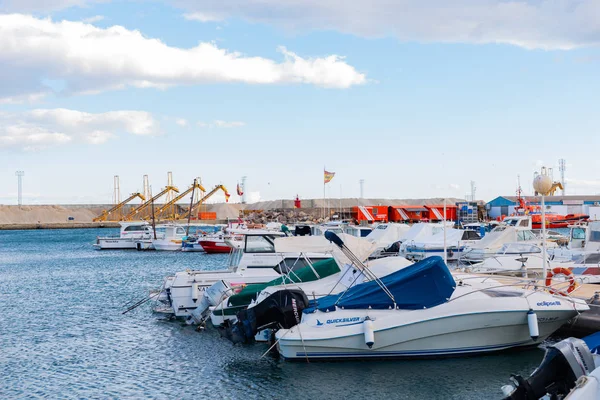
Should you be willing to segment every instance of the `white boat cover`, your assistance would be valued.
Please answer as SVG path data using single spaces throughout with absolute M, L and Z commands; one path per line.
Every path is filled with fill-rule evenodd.
M 403 238 L 412 227 L 406 224 L 387 223 L 378 225 L 370 234 L 364 238 L 372 242 L 377 243 L 379 248 L 383 248 L 387 247 Z
M 350 262 L 349 260 L 336 245 L 330 242 L 322 236 L 296 236 L 294 237 L 284 237 L 275 239 L 275 251 L 283 253 L 310 253 L 329 253 L 334 255 L 337 259 L 345 264 Z M 378 245 L 363 238 L 358 238 L 348 234 L 340 233 L 338 235 L 347 247 L 362 261 L 366 260 L 374 251 Z
M 402 243 L 415 242 L 419 242 L 426 238 L 431 236 L 437 233 L 442 232 L 443 228 L 443 224 L 425 223 L 419 223 L 412 225 L 410 228 L 402 239 Z
M 517 242 L 517 229 L 513 227 L 497 227 L 491 232 L 487 234 L 480 240 L 473 244 L 469 245 L 469 249 L 483 249 L 496 250 L 501 248 L 504 244 L 508 243 Z
M 444 234 L 443 230 L 440 232 L 436 233 L 431 236 L 427 237 L 423 237 L 418 241 L 412 241 L 407 245 L 413 246 L 417 248 L 443 248 L 444 242 Z M 462 239 L 464 232 L 465 231 L 457 229 L 451 228 L 446 228 L 446 242 L 447 246 L 454 246 L 459 245 L 459 243 Z

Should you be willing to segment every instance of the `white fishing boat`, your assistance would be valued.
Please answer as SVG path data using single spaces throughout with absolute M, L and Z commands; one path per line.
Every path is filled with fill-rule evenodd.
M 154 235 L 136 240 L 135 245 L 137 250 L 177 251 L 180 251 L 182 247 L 182 240 L 187 235 L 183 226 L 174 224 L 163 224 L 159 225 L 156 225 L 156 239 Z
M 550 294 L 541 290 L 529 290 L 519 286 L 504 286 L 490 278 L 465 274 L 453 276 L 440 257 L 431 257 L 378 280 L 357 285 L 342 294 L 323 297 L 307 308 L 295 311 L 302 314 L 300 322 L 294 327 L 277 331 L 275 336 L 280 354 L 287 359 L 337 359 L 440 356 L 483 353 L 538 344 L 578 313 L 590 309 L 584 301 Z
M 95 243 L 93 245 L 97 250 L 106 249 L 136 249 L 136 241 L 142 239 L 151 237 L 152 231 L 152 227 L 147 222 L 141 221 L 134 221 L 132 222 L 120 222 L 120 229 L 119 236 L 98 236 Z
M 201 270 L 190 270 L 178 272 L 173 276 L 167 277 L 157 298 L 163 304 L 155 309 L 156 311 L 171 314 L 177 317 L 188 317 L 192 311 L 198 307 L 198 299 L 202 297 L 204 291 L 218 281 L 224 281 L 230 286 L 249 283 L 264 283 L 290 271 L 288 266 L 292 265 L 293 269 L 307 266 L 310 261 L 315 261 L 331 257 L 331 254 L 303 252 L 291 253 L 279 253 L 275 251 L 274 238 L 285 236 L 285 233 L 253 229 L 244 232 L 242 241 L 231 242 L 231 246 L 236 246 L 230 254 L 227 269 L 207 271 Z

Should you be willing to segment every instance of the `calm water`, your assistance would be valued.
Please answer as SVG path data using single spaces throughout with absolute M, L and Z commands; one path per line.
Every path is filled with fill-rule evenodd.
M 176 322 L 167 322 L 152 314 L 148 304 L 121 316 L 126 302 L 144 297 L 149 289 L 158 287 L 165 275 L 188 268 L 216 268 L 225 264 L 226 256 L 195 253 L 170 253 L 123 251 L 94 251 L 91 245 L 97 235 L 108 234 L 108 230 L 40 230 L 36 231 L 0 231 L 0 398 L 212 398 L 233 399 L 284 398 L 321 399 L 373 397 L 407 399 L 488 399 L 501 398 L 500 386 L 507 383 L 511 373 L 529 374 L 541 361 L 544 351 L 537 349 L 488 356 L 439 360 L 388 361 L 384 362 L 290 363 L 269 357 L 259 359 L 266 346 L 234 346 L 213 330 L 199 333 Z

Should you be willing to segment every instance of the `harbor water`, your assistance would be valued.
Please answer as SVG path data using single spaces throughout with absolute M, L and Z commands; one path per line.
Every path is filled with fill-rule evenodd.
M 325 399 L 384 398 L 407 399 L 501 399 L 501 386 L 508 383 L 510 374 L 517 373 L 527 376 L 540 362 L 544 353 L 541 349 L 530 349 L 492 355 L 445 359 L 347 362 L 288 362 L 269 356 L 260 358 L 267 347 L 262 344 L 250 346 L 233 345 L 212 329 L 200 333 L 178 321 L 168 321 L 152 313 L 150 302 L 122 316 L 128 303 L 148 295 L 149 290 L 158 288 L 165 276 L 184 269 L 215 269 L 224 267 L 228 256 L 176 252 L 97 251 L 91 246 L 97 236 L 109 233 L 105 228 L 61 230 L 0 231 L 0 398 L 140 398 L 175 399 L 196 398 L 247 399 Z

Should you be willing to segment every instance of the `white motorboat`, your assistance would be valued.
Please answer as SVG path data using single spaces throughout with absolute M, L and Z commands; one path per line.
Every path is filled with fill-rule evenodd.
M 589 221 L 591 222 L 577 224 L 569 226 L 569 242 L 567 246 L 562 246 L 550 249 L 548 253 L 552 258 L 567 259 L 574 259 L 583 254 L 600 253 L 600 221 Z
M 396 250 L 395 254 L 386 253 L 385 249 L 397 242 L 401 241 L 406 235 L 411 228 L 411 226 L 407 224 L 393 223 L 381 223 L 374 228 L 373 231 L 366 236 L 366 240 L 376 243 L 378 245 L 374 252 L 371 256 L 374 258 L 395 255 L 399 254 Z
M 235 342 L 250 342 L 259 332 L 260 327 L 274 328 L 281 323 L 286 324 L 278 318 L 285 317 L 285 313 L 273 312 L 273 304 L 281 303 L 281 299 L 287 298 L 294 293 L 304 294 L 299 300 L 306 298 L 316 300 L 328 295 L 341 293 L 358 284 L 370 281 L 372 276 L 382 277 L 413 264 L 402 257 L 388 257 L 368 261 L 363 264 L 346 264 L 341 271 L 320 279 L 307 282 L 286 282 L 262 288 L 259 293 L 254 293 L 254 300 L 249 303 L 246 311 L 235 315 L 226 315 L 221 311 L 226 309 L 225 305 L 231 305 L 239 302 L 233 301 L 236 296 L 232 296 L 215 307 L 210 317 L 213 325 L 219 325 L 227 319 L 233 322 L 226 327 L 226 336 Z M 236 324 L 232 325 L 238 316 L 242 317 Z M 366 274 L 362 268 L 368 268 L 370 274 Z M 244 294 L 245 288 L 240 294 Z
M 174 224 L 162 224 L 156 226 L 156 240 L 153 235 L 137 240 L 135 244 L 137 250 L 177 251 L 180 251 L 182 247 L 182 241 L 186 234 L 184 227 Z
M 542 240 L 533 233 L 531 229 L 531 218 L 527 216 L 517 216 L 506 218 L 502 225 L 498 226 L 488 233 L 482 239 L 467 247 L 459 258 L 459 262 L 468 263 L 478 263 L 483 261 L 488 257 L 494 256 L 505 244 L 512 243 L 518 243 L 542 246 Z M 551 241 L 547 241 L 547 247 L 557 247 L 556 243 Z
M 285 253 L 275 252 L 274 239 L 286 235 L 282 232 L 276 232 L 250 229 L 244 232 L 242 241 L 235 241 L 241 245 L 233 249 L 229 257 L 227 269 L 207 271 L 199 270 L 177 272 L 174 276 L 166 277 L 158 299 L 164 306 L 155 309 L 156 311 L 173 314 L 177 317 L 188 317 L 192 311 L 198 307 L 198 299 L 202 297 L 204 291 L 218 281 L 223 281 L 232 286 L 239 284 L 267 282 L 289 271 L 288 266 L 293 265 L 293 269 L 307 266 L 310 261 L 315 261 L 331 257 L 331 254 L 317 253 Z
M 584 301 L 550 294 L 541 290 L 529 290 L 519 286 L 504 286 L 490 278 L 470 275 L 452 275 L 440 257 L 431 257 L 378 280 L 356 285 L 342 294 L 323 297 L 304 310 L 291 310 L 297 314 L 303 312 L 297 326 L 277 331 L 275 336 L 280 354 L 287 359 L 337 359 L 360 358 L 414 357 L 476 354 L 538 344 L 578 313 L 590 309 Z
M 418 241 L 413 240 L 403 243 L 400 249 L 400 254 L 410 260 L 418 261 L 433 256 L 444 256 L 444 247 L 446 247 L 446 260 L 458 260 L 466 247 L 474 244 L 481 239 L 478 233 L 472 230 L 462 230 L 447 227 L 444 239 L 444 231 L 436 233 L 429 237 L 425 237 Z
M 132 222 L 120 222 L 120 231 L 119 236 L 98 236 L 93 246 L 97 249 L 136 249 L 136 241 L 146 238 L 150 238 L 152 232 L 152 228 L 146 221 L 136 221 Z
M 205 291 L 196 309 L 191 312 L 187 323 L 203 323 L 209 315 L 214 326 L 218 326 L 226 319 L 234 319 L 238 311 L 247 307 L 259 294 L 266 287 L 278 287 L 282 284 L 297 287 L 308 285 L 310 281 L 319 280 L 315 287 L 319 287 L 323 290 L 334 290 L 338 281 L 340 289 L 348 279 L 355 283 L 358 278 L 356 269 L 348 264 L 352 263 L 340 250 L 323 236 L 298 236 L 296 237 L 280 237 L 275 239 L 275 252 L 281 254 L 308 254 L 333 255 L 335 258 L 325 258 L 320 261 L 312 262 L 304 257 L 307 262 L 305 267 L 297 268 L 295 264 L 299 261 L 288 260 L 293 264 L 286 263 L 285 268 L 289 272 L 261 285 L 249 285 L 236 294 L 233 293 L 237 289 L 222 281 L 216 283 Z M 345 234 L 341 234 L 361 260 L 367 259 L 376 245 L 371 242 Z M 396 257 L 395 265 L 406 260 Z M 383 271 L 381 265 L 377 271 Z M 325 285 L 330 285 L 329 289 L 325 289 Z M 347 271 L 340 274 L 340 270 Z M 312 296 L 316 295 L 313 289 Z M 387 273 L 392 271 L 388 268 Z M 379 266 L 383 262 L 378 262 Z

